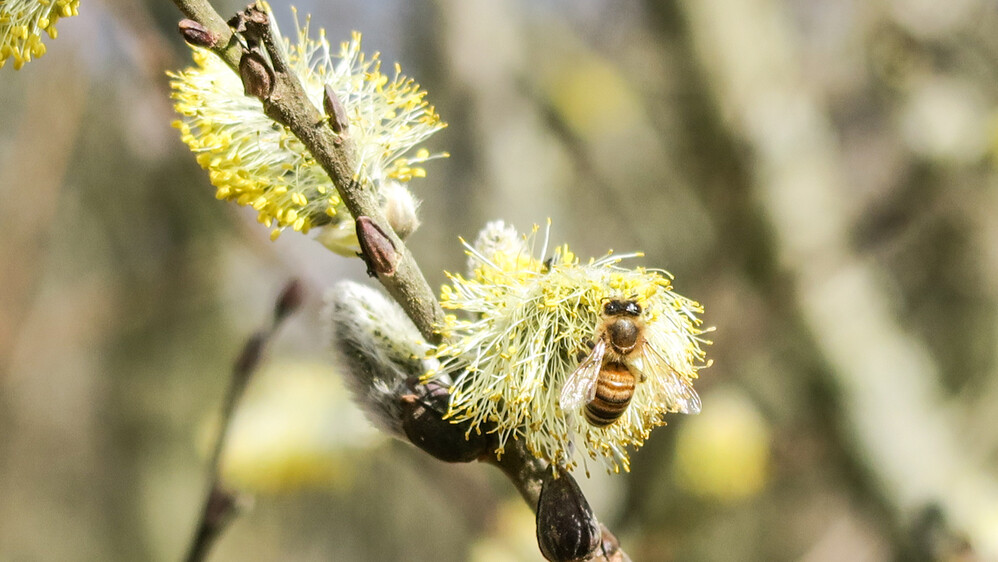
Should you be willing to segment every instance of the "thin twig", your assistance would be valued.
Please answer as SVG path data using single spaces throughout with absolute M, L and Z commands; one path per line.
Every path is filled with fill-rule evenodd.
M 187 562 L 203 561 L 215 540 L 235 515 L 238 504 L 236 495 L 224 487 L 219 478 L 221 457 L 227 441 L 231 421 L 249 381 L 259 364 L 263 352 L 284 319 L 297 308 L 301 301 L 302 286 L 298 281 L 293 280 L 286 285 L 278 299 L 269 325 L 258 331 L 249 338 L 234 364 L 230 381 L 223 404 L 218 431 L 208 465 L 208 487 L 196 530 L 185 558 Z

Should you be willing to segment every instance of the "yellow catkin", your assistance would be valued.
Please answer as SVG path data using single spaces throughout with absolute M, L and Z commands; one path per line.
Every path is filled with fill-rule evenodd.
M 646 268 L 624 269 L 617 264 L 636 254 L 610 255 L 582 263 L 566 245 L 555 248 L 551 256 L 544 247 L 538 254 L 533 251 L 535 236 L 524 238 L 499 223 L 492 223 L 480 234 L 475 246 L 467 245 L 470 275 L 448 274 L 450 283 L 441 289 L 442 307 L 464 313 L 446 315 L 441 331 L 449 341 L 435 350 L 442 368 L 426 377 L 453 381 L 448 418 L 479 430 L 489 427 L 498 434 L 500 449 L 508 439 L 522 439 L 531 453 L 555 465 L 575 467 L 579 450 L 602 462 L 611 473 L 629 469 L 629 450 L 642 446 L 653 427 L 664 424 L 663 417 L 670 412 L 696 413 L 701 406 L 692 385 L 699 369 L 706 365 L 699 315 L 703 307 L 673 291 L 669 273 Z M 627 409 L 614 423 L 602 428 L 591 426 L 580 411 L 563 411 L 558 401 L 562 388 L 579 363 L 578 354 L 594 336 L 600 323 L 603 304 L 611 299 L 633 300 L 641 309 L 643 349 L 632 365 L 644 374 Z
M 58 35 L 56 24 L 61 18 L 77 15 L 79 0 L 55 0 L 51 1 L 27 0 L 6 0 L 0 3 L 0 68 L 13 58 L 13 67 L 17 70 L 34 58 L 39 58 L 47 52 L 46 46 L 42 41 L 42 32 L 46 33 L 50 39 L 56 39 Z
M 342 222 L 352 220 L 332 182 L 302 143 L 288 129 L 276 125 L 264 114 L 260 100 L 245 95 L 239 77 L 212 52 L 192 46 L 194 66 L 180 72 L 169 73 L 175 110 L 182 117 L 176 127 L 215 187 L 219 198 L 254 207 L 261 223 L 273 221 L 275 232 L 288 228 L 306 233 L 314 226 L 341 231 Z M 290 65 L 311 97 L 320 100 L 326 87 L 332 88 L 343 102 L 349 118 L 348 130 L 358 171 L 356 178 L 384 198 L 385 185 L 425 176 L 423 169 L 397 163 L 400 159 L 414 165 L 443 156 L 415 146 L 445 126 L 431 106 L 422 103 L 425 93 L 398 72 L 393 79 L 381 73 L 379 56 L 366 57 L 360 50 L 360 33 L 356 33 L 337 50 L 331 49 L 321 29 L 317 39 L 310 37 L 308 17 L 302 26 L 296 21 L 296 41 L 281 38 L 276 26 L 272 30 L 285 47 Z M 319 237 L 335 251 L 351 256 L 357 250 L 355 238 L 339 236 Z

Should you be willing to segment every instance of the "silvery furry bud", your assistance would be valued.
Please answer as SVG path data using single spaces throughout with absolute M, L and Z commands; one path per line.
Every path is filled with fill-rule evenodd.
M 394 437 L 406 439 L 402 426 L 403 412 L 401 397 L 412 394 L 412 388 L 419 377 L 436 365 L 435 360 L 426 358 L 427 347 L 415 327 L 399 306 L 375 289 L 349 281 L 343 281 L 333 286 L 326 295 L 325 316 L 330 329 L 329 339 L 338 363 L 355 400 L 375 426 Z
M 490 260 L 498 253 L 509 255 L 525 254 L 529 252 L 524 239 L 513 226 L 506 223 L 502 220 L 489 221 L 479 233 L 473 245 L 474 250 L 480 255 Z M 480 258 L 473 254 L 468 257 L 467 271 L 469 276 L 474 276 L 474 271 L 481 263 Z
M 401 240 L 406 240 L 420 225 L 417 212 L 420 204 L 403 184 L 393 181 L 385 181 L 381 187 L 383 199 L 382 210 L 386 219 Z

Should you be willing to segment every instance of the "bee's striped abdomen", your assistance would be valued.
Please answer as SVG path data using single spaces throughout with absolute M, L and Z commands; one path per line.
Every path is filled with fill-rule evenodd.
M 587 421 L 594 426 L 601 427 L 610 425 L 622 416 L 633 396 L 635 385 L 635 377 L 624 363 L 608 362 L 603 365 L 596 382 L 595 395 L 592 401 L 587 404 L 584 410 Z

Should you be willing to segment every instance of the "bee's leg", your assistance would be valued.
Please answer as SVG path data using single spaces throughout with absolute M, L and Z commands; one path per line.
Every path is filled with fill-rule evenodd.
M 577 361 L 580 363 L 587 357 L 595 346 L 595 342 L 591 340 L 587 340 L 585 343 L 587 349 L 579 350 L 576 355 Z

